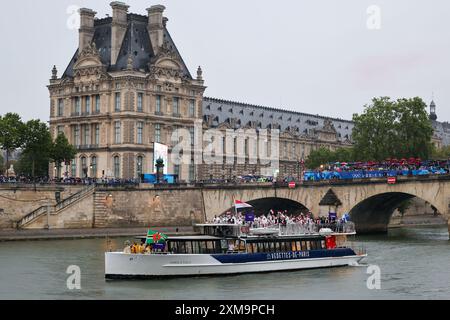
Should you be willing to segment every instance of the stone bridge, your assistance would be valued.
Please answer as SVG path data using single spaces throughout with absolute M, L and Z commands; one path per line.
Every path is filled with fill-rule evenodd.
M 407 199 L 418 198 L 428 203 L 435 212 L 441 214 L 444 219 L 449 220 L 450 188 L 450 175 L 426 177 L 399 177 L 396 184 L 388 184 L 386 179 L 373 179 L 345 181 L 309 182 L 292 189 L 287 186 L 276 186 L 269 184 L 219 185 L 189 186 L 159 186 L 143 185 L 136 187 L 113 188 L 109 187 L 98 187 L 86 190 L 84 188 L 64 187 L 57 189 L 42 188 L 37 190 L 23 188 L 19 189 L 0 189 L 0 228 L 42 229 L 47 225 L 51 228 L 85 228 L 171 226 L 184 226 L 211 219 L 232 209 L 233 199 L 244 201 L 254 206 L 257 213 L 267 213 L 270 209 L 279 210 L 287 209 L 291 212 L 310 211 L 316 216 L 328 216 L 328 212 L 336 212 L 339 217 L 349 212 L 360 233 L 386 232 L 392 214 Z M 63 201 L 58 203 L 53 202 L 48 214 L 45 206 L 48 201 L 37 201 L 52 198 L 54 191 L 61 191 Z
M 328 212 L 336 212 L 340 218 L 344 213 L 350 213 L 351 218 L 356 224 L 359 233 L 386 232 L 391 217 L 395 210 L 406 200 L 416 197 L 425 201 L 447 220 L 449 219 L 450 191 L 450 176 L 437 176 L 433 177 L 399 177 L 396 184 L 388 184 L 386 179 L 366 179 L 347 181 L 332 181 L 325 183 L 306 183 L 295 188 L 267 186 L 246 186 L 207 188 L 203 190 L 205 209 L 208 219 L 230 210 L 233 198 L 247 202 L 257 207 L 265 206 L 268 212 L 270 205 L 294 207 L 296 203 L 299 208 L 303 206 L 317 216 L 328 216 Z

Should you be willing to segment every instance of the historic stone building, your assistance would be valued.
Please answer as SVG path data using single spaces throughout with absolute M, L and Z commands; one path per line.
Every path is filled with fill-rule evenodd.
M 154 173 L 154 143 L 160 143 L 169 147 L 169 161 L 166 165 L 169 173 L 177 174 L 182 181 L 214 179 L 225 179 L 252 174 L 259 175 L 266 164 L 250 161 L 247 141 L 252 137 L 246 137 L 245 154 L 240 159 L 237 154 L 232 164 L 226 161 L 210 164 L 198 160 L 206 144 L 197 133 L 215 129 L 221 132 L 246 129 L 258 132 L 263 129 L 279 131 L 279 177 L 300 177 L 302 160 L 306 159 L 312 150 L 323 146 L 332 150 L 351 146 L 353 125 L 351 121 L 204 97 L 205 87 L 200 66 L 194 79 L 191 75 L 167 29 L 168 19 L 163 16 L 164 6 L 158 5 L 150 7 L 146 16 L 128 13 L 129 6 L 121 2 L 111 2 L 112 17 L 97 19 L 94 11 L 84 8 L 80 10 L 79 46 L 62 76 L 58 77 L 56 66 L 53 70 L 49 86 L 51 106 L 50 115 L 50 127 L 53 137 L 62 132 L 78 150 L 77 156 L 59 173 L 51 165 L 50 176 L 64 175 L 64 171 L 71 177 L 112 178 L 134 179 L 145 173 Z M 201 148 L 189 150 L 191 163 L 173 164 L 170 156 L 175 146 L 184 139 L 173 133 L 182 128 L 191 135 L 189 144 L 196 145 L 196 139 Z M 433 141 L 437 146 L 450 145 L 450 124 L 437 122 L 434 101 L 430 107 L 430 119 L 435 130 Z M 236 143 L 231 151 L 237 151 Z
M 171 133 L 178 128 L 193 129 L 196 120 L 202 119 L 202 99 L 205 88 L 200 67 L 195 79 L 191 76 L 166 27 L 168 19 L 163 16 L 164 7 L 160 5 L 149 7 L 147 16 L 128 13 L 128 6 L 121 2 L 111 2 L 113 16 L 102 19 L 95 19 L 96 12 L 89 9 L 80 9 L 81 23 L 79 34 L 79 47 L 62 76 L 58 78 L 55 67 L 49 86 L 51 105 L 50 124 L 52 136 L 63 133 L 79 152 L 67 169 L 69 175 L 75 177 L 98 177 L 135 178 L 144 173 L 153 172 L 153 150 L 154 142 L 171 145 Z M 168 172 L 180 172 L 183 179 L 193 179 L 193 168 L 181 166 L 177 167 L 168 163 Z M 51 176 L 56 174 L 55 170 L 50 170 Z
M 302 160 L 306 160 L 311 151 L 323 147 L 333 150 L 343 147 L 352 146 L 351 137 L 354 124 L 350 121 L 266 107 L 205 97 L 203 101 L 203 113 L 204 129 L 214 128 L 222 130 L 253 129 L 257 131 L 264 129 L 271 130 L 275 129 L 279 131 L 279 177 L 287 177 L 300 178 L 302 169 Z M 240 163 L 228 164 L 215 164 L 211 165 L 203 164 L 200 171 L 201 178 L 206 179 L 213 177 L 228 179 L 235 175 L 258 175 L 261 170 L 261 163 L 250 163 L 248 157 L 248 150 L 246 150 L 246 159 Z
M 222 130 L 245 128 L 280 130 L 280 176 L 298 176 L 300 168 L 300 161 L 316 148 L 323 146 L 333 149 L 351 145 L 352 122 L 203 97 L 205 89 L 201 67 L 197 71 L 196 79 L 192 77 L 167 29 L 168 19 L 163 16 L 164 7 L 160 5 L 150 7 L 146 16 L 128 13 L 128 6 L 121 2 L 111 2 L 113 16 L 97 20 L 94 10 L 80 9 L 81 23 L 79 33 L 79 47 L 62 76 L 58 78 L 56 66 L 53 70 L 49 87 L 51 104 L 50 126 L 53 137 L 62 132 L 78 150 L 78 154 L 62 172 L 50 168 L 50 176 L 63 175 L 65 170 L 71 177 L 112 177 L 130 179 L 139 177 L 143 173 L 154 173 L 154 141 L 167 145 L 170 153 L 178 141 L 172 141 L 172 133 L 181 128 L 193 134 L 195 125 L 203 122 L 203 130 L 217 128 Z M 190 181 L 253 174 L 259 174 L 260 164 L 249 164 L 248 158 L 243 164 L 198 164 L 166 164 L 170 173 L 179 174 L 180 180 Z M 197 155 L 192 151 L 192 159 Z
M 434 132 L 432 139 L 432 143 L 438 148 L 450 145 L 450 122 L 438 122 L 437 119 L 438 119 L 436 111 L 436 105 L 433 99 L 430 105 L 430 116 L 429 116 Z

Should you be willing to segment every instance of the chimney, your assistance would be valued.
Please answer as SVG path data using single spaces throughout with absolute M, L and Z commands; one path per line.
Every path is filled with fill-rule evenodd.
M 117 62 L 121 47 L 126 33 L 127 27 L 127 15 L 129 6 L 122 2 L 116 1 L 110 4 L 113 10 L 112 26 L 111 53 L 111 65 L 115 65 Z
M 83 51 L 84 48 L 91 43 L 94 35 L 94 19 L 96 14 L 93 10 L 85 8 L 81 8 L 79 11 L 80 17 L 79 41 L 79 52 Z
M 164 24 L 168 21 L 163 19 L 163 13 L 166 8 L 161 5 L 156 5 L 147 9 L 148 13 L 148 30 L 154 53 L 156 56 L 159 52 L 159 49 L 162 47 L 164 39 Z

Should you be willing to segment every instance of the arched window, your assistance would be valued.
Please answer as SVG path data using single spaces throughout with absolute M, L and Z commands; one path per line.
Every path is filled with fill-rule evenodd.
M 136 165 L 137 171 L 137 178 L 140 179 L 140 178 L 143 173 L 143 158 L 142 156 L 138 156 L 137 159 L 137 167 Z
M 77 164 L 76 159 L 73 159 L 71 162 L 71 176 L 72 178 L 76 178 L 77 176 Z
M 87 178 L 88 172 L 87 164 L 87 160 L 86 157 L 82 157 L 81 160 L 81 164 L 80 171 L 81 169 L 80 176 L 82 178 Z
M 117 157 L 114 157 L 114 177 L 116 178 L 120 178 L 120 160 L 119 156 L 115 156 Z
M 97 178 L 97 156 L 96 158 L 95 156 L 91 158 L 91 165 L 90 169 L 91 169 L 90 177 L 93 178 Z

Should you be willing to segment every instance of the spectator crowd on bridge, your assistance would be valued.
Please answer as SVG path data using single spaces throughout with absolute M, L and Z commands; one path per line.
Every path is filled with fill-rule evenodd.
M 403 176 L 407 177 L 420 176 L 440 175 L 449 174 L 450 160 L 440 161 L 430 160 L 424 161 L 420 159 L 412 158 L 408 159 L 390 159 L 380 162 L 373 162 L 375 161 L 348 163 L 343 162 L 331 163 L 326 165 L 317 170 L 305 171 L 303 181 L 338 180 L 346 180 L 370 178 L 396 177 Z

